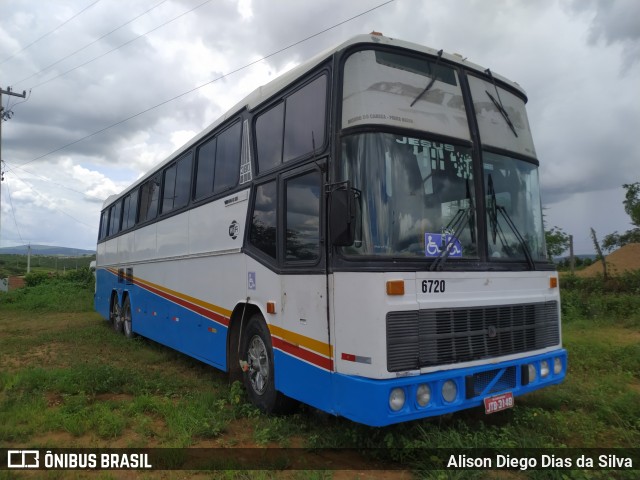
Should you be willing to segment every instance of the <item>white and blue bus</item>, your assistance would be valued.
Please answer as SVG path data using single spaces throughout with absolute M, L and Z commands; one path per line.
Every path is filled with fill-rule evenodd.
M 101 213 L 97 253 L 95 309 L 127 336 L 141 335 L 230 373 L 230 379 L 242 379 L 251 401 L 266 412 L 284 412 L 298 401 L 367 425 L 380 426 L 478 407 L 489 413 L 511 407 L 516 396 L 563 381 L 568 359 L 562 345 L 558 277 L 546 254 L 536 154 L 525 109 L 526 95 L 519 85 L 460 57 L 376 34 L 358 36 L 314 58 L 254 91 L 216 122 L 119 195 L 108 198 Z

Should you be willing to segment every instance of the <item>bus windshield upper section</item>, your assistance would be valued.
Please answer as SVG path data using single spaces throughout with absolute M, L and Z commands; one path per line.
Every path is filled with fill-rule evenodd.
M 355 131 L 342 137 L 339 177 L 361 192 L 356 243 L 341 250 L 344 255 L 436 259 L 444 255 L 449 263 L 461 260 L 500 262 L 527 262 L 533 269 L 535 262 L 547 262 L 535 152 L 526 114 L 524 99 L 501 87 L 491 76 L 467 75 L 469 90 L 462 89 L 459 76 L 462 71 L 440 62 L 440 58 L 423 58 L 383 51 L 366 50 L 353 53 L 345 60 L 344 73 L 342 120 L 343 129 L 367 125 L 367 131 Z M 482 148 L 474 157 L 464 97 L 470 94 Z M 483 179 L 474 179 L 474 171 L 483 171 Z M 481 194 L 484 211 L 478 211 L 477 207 Z M 453 140 L 437 141 L 439 135 Z M 481 162 L 482 168 L 474 167 L 474 162 Z M 494 152 L 513 152 L 513 156 Z M 478 239 L 478 231 L 486 233 Z

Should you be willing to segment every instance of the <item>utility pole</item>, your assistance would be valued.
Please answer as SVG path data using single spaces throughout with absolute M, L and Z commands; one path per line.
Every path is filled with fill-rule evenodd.
M 2 202 L 1 186 L 4 179 L 4 173 L 3 166 L 4 162 L 2 159 L 2 123 L 12 117 L 13 113 L 11 110 L 5 112 L 4 107 L 2 101 L 2 94 L 24 98 L 26 97 L 26 91 L 23 91 L 21 95 L 12 91 L 11 87 L 7 87 L 6 91 L 0 87 L 0 247 L 1 245 L 1 232 Z

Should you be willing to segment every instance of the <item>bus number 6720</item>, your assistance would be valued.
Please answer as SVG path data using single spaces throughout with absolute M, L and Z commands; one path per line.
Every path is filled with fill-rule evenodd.
M 441 279 L 442 280 L 422 280 L 422 293 L 445 293 L 445 280 Z

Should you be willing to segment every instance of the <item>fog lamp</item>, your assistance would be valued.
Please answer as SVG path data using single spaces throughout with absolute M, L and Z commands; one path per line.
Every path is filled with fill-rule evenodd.
M 558 357 L 557 357 L 555 358 L 554 359 L 554 374 L 558 375 L 559 374 L 561 373 L 562 369 L 562 359 Z
M 431 391 L 429 385 L 426 384 L 422 384 L 418 386 L 416 394 L 416 399 L 419 406 L 424 407 L 428 405 L 430 401 L 431 395 Z
M 546 378 L 549 374 L 550 373 L 549 362 L 546 360 L 544 360 L 540 362 L 540 370 L 541 378 Z
M 442 395 L 445 401 L 450 403 L 456 400 L 457 394 L 457 386 L 455 382 L 450 379 L 443 384 L 442 389 Z

